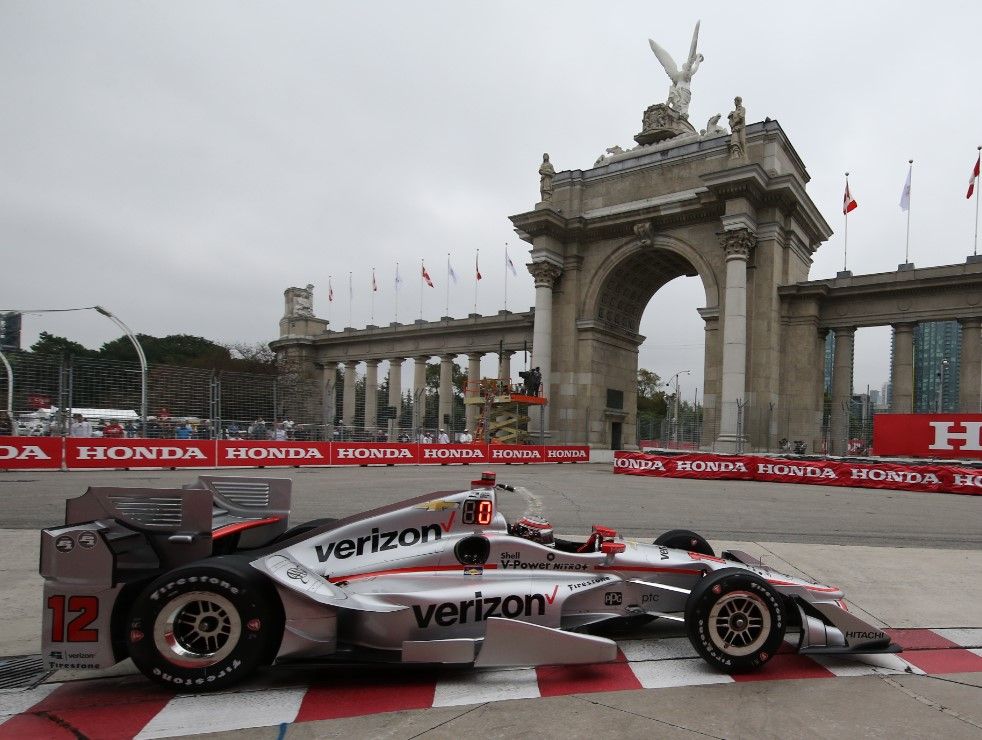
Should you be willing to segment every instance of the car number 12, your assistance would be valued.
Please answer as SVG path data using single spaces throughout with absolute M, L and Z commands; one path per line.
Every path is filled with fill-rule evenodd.
M 72 595 L 67 598 L 63 595 L 56 595 L 48 598 L 47 605 L 52 611 L 51 642 L 98 642 L 98 629 L 88 627 L 98 618 L 99 600 L 94 596 Z M 66 627 L 66 616 L 74 613 L 78 614 L 68 622 Z

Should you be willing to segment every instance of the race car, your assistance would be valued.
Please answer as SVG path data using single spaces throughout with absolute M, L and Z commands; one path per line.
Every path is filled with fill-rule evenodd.
M 804 654 L 900 652 L 886 633 L 849 612 L 840 589 L 774 571 L 740 550 L 715 554 L 703 537 L 683 529 L 666 532 L 651 544 L 621 537 L 614 530 L 595 525 L 588 536 L 557 538 L 533 495 L 496 482 L 491 472 L 461 491 L 431 493 L 339 520 L 323 519 L 288 528 L 291 483 L 287 479 L 201 476 L 183 489 L 92 487 L 66 504 L 66 526 L 42 530 L 40 571 L 44 579 L 43 655 L 51 669 L 106 668 L 128 657 L 150 679 L 189 692 L 227 687 L 265 666 L 299 660 L 466 664 L 482 667 L 606 662 L 616 659 L 616 642 L 596 632 L 615 623 L 636 625 L 657 617 L 682 622 L 696 651 L 715 668 L 731 674 L 759 669 L 779 650 L 789 629 L 798 631 L 797 651 Z M 525 509 L 509 521 L 507 508 Z

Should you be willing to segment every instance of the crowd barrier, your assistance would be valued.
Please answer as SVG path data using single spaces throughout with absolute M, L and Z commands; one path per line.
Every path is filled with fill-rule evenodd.
M 637 452 L 615 452 L 613 473 L 647 476 L 715 480 L 744 480 L 932 492 L 941 492 L 982 495 L 982 470 L 947 464 L 908 465 L 884 462 L 866 463 L 838 460 L 799 460 L 751 455 L 725 456 L 705 454 L 662 455 Z
M 520 464 L 590 462 L 590 449 L 586 446 L 561 446 L 474 444 L 441 444 L 219 440 L 177 440 L 38 437 L 0 437 L 0 470 L 33 469 L 205 468 L 370 465 Z

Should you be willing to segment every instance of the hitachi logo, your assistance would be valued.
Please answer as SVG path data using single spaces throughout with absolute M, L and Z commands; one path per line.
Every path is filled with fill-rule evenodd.
M 394 459 L 407 458 L 412 459 L 412 455 L 408 448 L 372 448 L 358 447 L 356 448 L 345 448 L 335 449 L 335 457 L 338 459 Z
M 399 531 L 380 532 L 379 528 L 372 528 L 371 533 L 355 538 L 315 546 L 318 562 L 325 562 L 333 556 L 337 559 L 346 559 L 356 555 L 362 555 L 366 552 L 374 553 L 427 542 L 432 538 L 439 541 L 442 536 L 440 524 L 431 524 L 417 528 L 409 528 Z
M 321 452 L 314 448 L 284 448 L 262 447 L 234 447 L 226 449 L 226 459 L 246 459 L 257 460 L 280 459 L 323 459 Z
M 558 590 L 557 585 L 551 597 L 544 594 L 533 594 L 483 597 L 480 591 L 475 592 L 475 598 L 456 602 L 446 602 L 428 605 L 425 609 L 417 604 L 412 606 L 417 625 L 422 628 L 429 627 L 432 621 L 437 626 L 444 627 L 471 622 L 478 622 L 494 617 L 513 619 L 524 616 L 544 615 L 547 601 L 552 604 Z
M 0 446 L 0 460 L 47 460 L 51 458 L 38 447 L 33 445 L 26 445 L 22 447 L 8 446 Z
M 156 446 L 152 447 L 97 447 L 79 446 L 77 453 L 78 460 L 207 460 L 206 454 L 201 450 L 191 447 Z
M 478 448 L 468 449 L 427 448 L 423 450 L 423 459 L 484 459 L 484 451 Z

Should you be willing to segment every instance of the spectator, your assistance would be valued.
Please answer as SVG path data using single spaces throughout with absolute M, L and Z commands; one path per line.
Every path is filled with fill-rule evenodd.
M 123 438 L 125 435 L 125 431 L 122 425 L 121 426 L 117 420 L 110 420 L 103 428 L 102 433 L 104 438 Z
M 128 421 L 124 428 L 126 438 L 134 438 L 138 436 L 138 428 L 134 422 Z
M 185 421 L 178 425 L 175 431 L 175 438 L 183 440 L 191 439 L 193 432 L 192 428 L 189 422 Z
M 459 437 L 459 442 L 464 444 L 468 444 L 473 442 L 473 437 L 466 428 L 462 432 Z
M 70 426 L 69 432 L 69 436 L 74 437 L 93 437 L 93 431 L 92 424 L 79 413 L 75 413 L 72 417 L 73 420 Z
M 433 438 L 431 434 L 427 431 L 423 431 L 422 436 L 421 434 L 420 442 L 424 444 L 433 444 Z
M 251 439 L 258 440 L 263 440 L 267 439 L 266 423 L 262 417 L 258 417 L 249 429 L 249 435 Z
M 445 430 L 441 428 L 438 435 L 437 441 L 441 444 L 449 444 L 450 440 Z
M 241 432 L 240 428 L 237 423 L 233 421 L 228 426 L 226 429 L 226 439 L 241 439 Z
M 272 439 L 276 441 L 286 441 L 288 438 L 287 431 L 283 422 L 275 423 L 274 431 L 273 429 Z
M 288 439 L 292 439 L 294 435 L 295 423 L 290 417 L 291 416 L 287 415 L 282 422 L 282 426 L 285 432 Z

